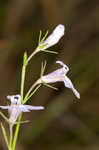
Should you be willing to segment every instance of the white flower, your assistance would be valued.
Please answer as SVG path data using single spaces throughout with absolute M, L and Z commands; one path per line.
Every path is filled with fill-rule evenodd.
M 46 75 L 42 76 L 37 82 L 38 83 L 44 83 L 42 82 L 48 83 L 63 82 L 64 82 L 65 87 L 72 89 L 73 92 L 79 100 L 80 96 L 79 92 L 74 88 L 74 87 L 71 81 L 66 75 L 69 70 L 68 66 L 64 64 L 64 63 L 60 61 L 56 61 L 56 63 L 58 63 L 63 66 L 62 68 L 58 69 L 55 71 Z
M 61 38 L 64 34 L 65 27 L 63 26 L 65 25 L 60 24 L 57 26 L 56 27 L 52 33 L 53 34 L 49 35 L 47 39 L 40 44 L 38 48 L 41 49 L 45 50 L 46 49 L 58 43 Z M 43 48 L 42 49 L 42 47 L 43 47 Z
M 18 117 L 21 112 L 30 112 L 30 110 L 41 110 L 45 108 L 41 106 L 36 106 L 26 105 L 22 105 L 21 102 L 21 96 L 19 95 L 13 95 L 11 96 L 7 96 L 7 100 L 8 98 L 11 102 L 11 105 L 7 106 L 0 106 L 0 108 L 4 109 L 8 109 L 9 110 L 10 118 L 9 116 L 9 121 L 13 123 L 17 120 Z
M 27 62 L 28 63 L 35 54 L 41 51 L 43 51 L 51 53 L 57 53 L 57 52 L 46 50 L 48 48 L 58 43 L 61 38 L 64 34 L 65 29 L 64 25 L 60 24 L 57 26 L 56 27 L 52 33 L 47 37 L 45 41 L 43 39 L 41 40 L 40 38 L 39 44 L 34 52 L 28 57 Z

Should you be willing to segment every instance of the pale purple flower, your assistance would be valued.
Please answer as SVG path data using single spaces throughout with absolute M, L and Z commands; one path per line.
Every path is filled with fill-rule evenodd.
M 63 26 L 65 25 L 60 24 L 57 26 L 56 27 L 52 33 L 48 36 L 46 40 L 41 43 L 38 48 L 45 50 L 46 49 L 58 43 L 61 38 L 64 34 L 65 27 Z M 43 47 L 43 48 L 42 49 L 42 47 Z
M 63 66 L 62 68 L 58 69 L 55 71 L 46 75 L 42 76 L 37 82 L 38 83 L 51 83 L 60 82 L 64 82 L 65 87 L 70 88 L 79 100 L 80 96 L 79 92 L 74 88 L 74 87 L 71 81 L 66 75 L 69 70 L 68 66 L 64 64 L 64 63 L 60 61 L 56 61 L 56 63 L 58 63 Z
M 11 96 L 7 96 L 7 100 L 8 98 L 11 102 L 11 105 L 5 106 L 0 106 L 0 108 L 4 109 L 8 109 L 9 110 L 10 118 L 9 116 L 9 121 L 13 123 L 17 120 L 18 117 L 21 112 L 30 112 L 30 110 L 41 110 L 45 108 L 42 106 L 38 106 L 24 105 L 21 104 L 21 96 L 19 95 L 13 95 Z
M 42 41 L 39 41 L 39 43 L 35 51 L 28 57 L 27 62 L 28 63 L 33 56 L 37 53 L 41 51 L 43 51 L 51 53 L 55 53 L 57 52 L 53 52 L 46 50 L 46 49 L 56 44 L 57 44 L 64 34 L 65 29 L 64 25 L 60 24 L 58 25 L 57 25 L 53 32 L 44 40 L 42 39 L 43 40 L 39 39 Z

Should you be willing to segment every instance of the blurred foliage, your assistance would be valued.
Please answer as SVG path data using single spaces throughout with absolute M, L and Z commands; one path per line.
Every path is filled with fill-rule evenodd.
M 36 48 L 38 40 L 40 29 L 45 33 L 48 29 L 50 34 L 51 32 L 57 24 L 64 24 L 66 28 L 66 32 L 64 37 L 59 44 L 51 48 L 59 52 L 59 54 L 57 55 L 41 53 L 37 54 L 31 62 L 27 70 L 25 88 L 26 86 L 25 93 L 35 80 L 39 78 L 41 62 L 47 59 L 47 64 L 46 73 L 54 70 L 58 66 L 54 64 L 56 60 L 61 60 L 65 63 L 70 67 L 70 71 L 67 75 L 71 78 L 76 88 L 81 94 L 81 99 L 78 101 L 69 89 L 64 88 L 63 83 L 57 83 L 56 86 L 60 89 L 57 91 L 53 91 L 53 90 L 43 86 L 37 92 L 31 99 L 30 103 L 34 105 L 45 105 L 45 111 L 41 112 L 33 112 L 25 114 L 23 120 L 29 119 L 32 122 L 21 126 L 20 133 L 18 140 L 19 141 L 17 147 L 18 150 L 27 149 L 31 149 L 42 150 L 46 149 L 59 150 L 99 150 L 99 144 L 98 140 L 99 136 L 99 99 L 98 101 L 99 93 L 99 47 L 98 43 L 99 39 L 99 0 L 53 0 L 37 0 L 14 0 L 10 1 L 6 0 L 1 0 L 0 3 L 0 105 L 7 105 L 6 96 L 9 94 L 15 94 L 19 93 L 20 89 L 20 83 L 21 71 L 23 55 L 24 51 L 27 51 L 28 55 Z M 0 141 L 0 150 L 6 148 L 3 137 L 1 135 Z M 6 126 L 7 130 L 8 128 L 7 124 Z

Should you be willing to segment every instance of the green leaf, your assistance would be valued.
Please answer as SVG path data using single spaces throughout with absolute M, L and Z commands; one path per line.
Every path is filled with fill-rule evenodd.
M 45 59 L 45 63 L 43 65 L 43 61 L 41 65 L 41 70 L 40 77 L 42 77 L 44 73 L 46 66 L 47 63 Z
M 58 88 L 52 86 L 42 81 L 42 83 L 46 86 L 55 90 L 58 90 Z
M 48 34 L 48 32 L 47 30 L 44 36 L 40 42 L 41 43 L 45 40 Z
M 40 29 L 39 39 L 38 42 L 38 46 L 40 44 L 42 32 Z
M 46 50 L 42 50 L 41 48 L 41 51 L 54 54 L 58 54 L 58 52 Z

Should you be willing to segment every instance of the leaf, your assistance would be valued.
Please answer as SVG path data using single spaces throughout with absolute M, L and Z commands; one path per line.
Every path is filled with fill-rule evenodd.
M 44 41 L 48 34 L 48 32 L 47 30 L 44 36 L 40 42 L 41 43 Z
M 42 33 L 41 29 L 40 31 L 38 43 L 38 46 L 40 44 Z
M 44 82 L 43 83 L 44 85 L 55 90 L 58 90 L 58 88 L 52 86 Z
M 41 68 L 41 72 L 40 77 L 42 77 L 44 73 L 46 66 L 47 63 L 45 59 L 45 61 L 44 65 L 42 61 Z
M 41 51 L 54 54 L 58 54 L 58 52 L 46 50 L 41 50 Z

